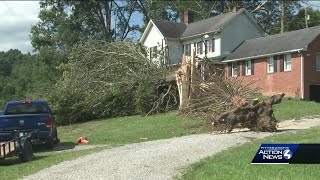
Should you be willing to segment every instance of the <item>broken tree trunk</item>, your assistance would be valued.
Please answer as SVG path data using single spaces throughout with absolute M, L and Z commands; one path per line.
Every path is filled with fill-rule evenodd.
M 273 105 L 281 103 L 282 99 L 285 94 L 283 93 L 276 95 L 272 96 L 267 100 L 260 101 L 260 102 L 256 99 L 251 101 L 251 103 L 242 101 L 239 106 L 235 108 L 223 113 L 219 117 L 215 118 L 213 124 L 219 130 L 223 132 L 231 132 L 236 125 L 240 125 L 241 128 L 248 128 L 254 131 L 267 131 L 272 132 L 277 130 L 277 121 L 273 114 Z
M 182 61 L 181 67 L 176 71 L 176 80 L 179 93 L 179 97 L 180 101 L 179 109 L 185 108 L 187 106 L 188 102 L 189 99 L 193 99 L 197 96 L 198 92 L 199 86 L 193 86 L 196 84 L 197 74 L 196 65 L 195 52 L 195 48 L 193 48 L 193 51 L 192 56 L 183 56 Z

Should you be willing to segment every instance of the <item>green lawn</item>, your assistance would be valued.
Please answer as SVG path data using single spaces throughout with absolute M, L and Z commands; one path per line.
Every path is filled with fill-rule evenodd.
M 114 118 L 110 119 L 93 121 L 69 126 L 60 127 L 58 130 L 62 142 L 75 142 L 76 138 L 80 136 L 86 136 L 91 144 L 104 144 L 112 146 L 123 145 L 123 144 L 134 143 L 140 142 L 148 140 L 153 140 L 169 138 L 191 134 L 199 133 L 209 130 L 204 128 L 204 122 L 197 120 L 189 118 L 185 118 L 177 116 L 175 112 L 170 113 L 162 114 L 144 117 L 138 116 L 134 116 Z
M 27 163 L 20 163 L 19 158 L 10 158 L 0 162 L 0 179 L 15 179 L 32 174 L 40 170 L 59 163 L 66 160 L 70 160 L 84 155 L 100 151 L 100 150 L 129 143 L 135 143 L 150 140 L 169 138 L 208 131 L 208 129 L 202 127 L 204 123 L 198 120 L 176 116 L 175 112 L 165 114 L 157 115 L 145 117 L 135 116 L 98 120 L 85 123 L 77 124 L 70 126 L 59 127 L 58 130 L 59 135 L 62 144 L 76 145 L 74 144 L 78 136 L 86 136 L 90 142 L 90 144 L 104 144 L 106 147 L 87 150 L 70 152 L 66 153 L 46 152 L 40 151 L 35 153 L 36 159 Z
M 274 180 L 297 179 L 319 179 L 320 175 L 320 165 L 292 165 L 294 164 L 286 165 L 252 165 L 250 164 L 261 143 L 319 143 L 320 139 L 320 127 L 297 132 L 290 132 L 283 134 L 277 134 L 267 138 L 255 141 L 236 147 L 225 150 L 211 157 L 205 159 L 193 165 L 187 170 L 182 179 L 229 179 L 243 179 L 266 180 L 270 179 Z
M 274 105 L 275 117 L 280 120 L 298 119 L 302 117 L 306 117 L 316 115 L 320 115 L 320 103 L 313 102 L 309 101 L 302 101 L 297 99 L 293 99 L 289 100 L 286 98 L 284 98 L 284 99 L 280 104 Z
M 71 126 L 65 126 L 57 128 L 62 143 L 74 143 L 79 136 L 86 136 L 90 142 L 90 144 L 102 144 L 107 146 L 103 148 L 97 148 L 89 150 L 80 151 L 65 153 L 41 152 L 35 153 L 36 157 L 34 161 L 26 163 L 20 163 L 17 158 L 7 159 L 4 161 L 0 161 L 0 177 L 4 179 L 14 179 L 22 177 L 22 176 L 32 174 L 44 168 L 49 167 L 65 160 L 70 160 L 83 155 L 99 151 L 106 148 L 132 143 L 169 138 L 191 134 L 207 132 L 211 130 L 209 127 L 204 128 L 205 122 L 188 118 L 184 118 L 177 116 L 175 112 L 145 117 L 138 116 L 122 117 L 109 119 L 99 120 L 76 124 Z M 285 100 L 280 104 L 275 106 L 275 115 L 277 119 L 290 119 L 313 115 L 320 114 L 320 104 L 316 103 L 296 100 Z M 250 158 L 253 158 L 253 154 L 249 154 Z M 254 152 L 256 148 L 252 149 L 248 149 Z M 257 147 L 259 145 L 256 144 L 251 146 Z M 224 164 L 221 168 L 225 166 Z

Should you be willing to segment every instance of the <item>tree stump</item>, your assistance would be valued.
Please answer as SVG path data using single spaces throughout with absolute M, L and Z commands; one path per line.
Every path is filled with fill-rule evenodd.
M 253 131 L 273 132 L 277 130 L 277 121 L 273 114 L 273 105 L 281 103 L 282 99 L 285 94 L 281 92 L 281 94 L 271 96 L 269 99 L 261 101 L 260 102 L 256 99 L 250 102 L 244 103 L 240 106 L 223 113 L 215 119 L 213 123 L 219 131 L 226 132 L 230 133 L 235 126 L 239 124 L 241 128 L 248 128 Z

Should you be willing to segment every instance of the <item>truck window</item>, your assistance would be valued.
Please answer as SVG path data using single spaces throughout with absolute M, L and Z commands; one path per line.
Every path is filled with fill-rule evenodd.
M 34 104 L 30 103 L 32 104 L 10 104 L 7 106 L 7 110 L 6 110 L 5 114 L 9 115 L 18 114 L 35 114 L 50 113 L 44 104 L 36 103 Z

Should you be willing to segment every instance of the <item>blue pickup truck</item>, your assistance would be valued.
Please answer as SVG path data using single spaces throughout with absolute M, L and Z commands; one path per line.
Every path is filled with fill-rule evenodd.
M 15 131 L 18 131 L 22 136 L 27 133 L 33 132 L 32 143 L 45 143 L 48 149 L 52 149 L 59 141 L 56 127 L 54 123 L 54 118 L 53 113 L 49 106 L 47 102 L 42 100 L 24 100 L 20 101 L 10 101 L 6 103 L 4 110 L 0 114 L 0 142 L 9 141 L 13 139 L 13 135 Z

